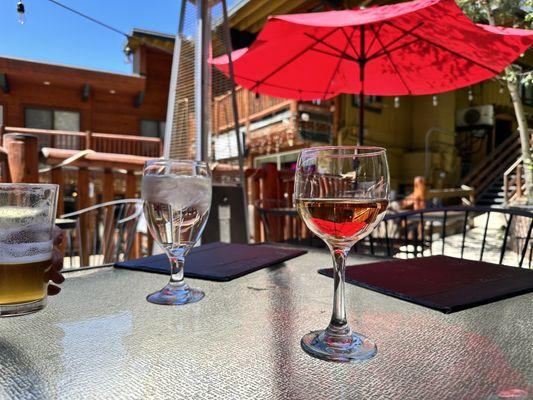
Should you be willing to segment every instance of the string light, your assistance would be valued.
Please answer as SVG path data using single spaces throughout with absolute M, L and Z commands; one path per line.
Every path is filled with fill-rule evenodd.
M 504 94 L 504 88 L 502 84 L 500 84 L 499 91 L 500 94 Z
M 133 52 L 131 48 L 127 45 L 126 46 L 124 49 L 124 53 L 125 57 L 124 62 L 127 64 L 131 64 L 132 62 L 132 56 Z
M 469 88 L 468 91 L 468 99 L 471 103 L 474 99 L 474 96 L 472 88 Z
M 433 107 L 434 105 L 435 107 L 438 106 L 438 97 L 437 95 L 433 95 L 432 100 Z
M 400 98 L 401 97 L 397 96 L 395 97 L 394 98 L 394 108 L 399 108 L 400 106 Z
M 21 0 L 19 0 L 17 4 L 18 21 L 22 26 L 25 22 L 25 6 Z

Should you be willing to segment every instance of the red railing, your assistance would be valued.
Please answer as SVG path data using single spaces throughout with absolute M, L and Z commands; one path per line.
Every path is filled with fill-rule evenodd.
M 97 152 L 106 153 L 124 154 L 147 157 L 159 157 L 162 153 L 162 142 L 160 138 L 142 137 L 133 135 L 111 134 L 104 133 L 82 132 L 37 129 L 16 127 L 3 127 L 0 134 L 7 133 L 19 133 L 30 134 L 38 137 L 40 148 L 46 147 L 69 150 L 83 150 L 90 149 Z

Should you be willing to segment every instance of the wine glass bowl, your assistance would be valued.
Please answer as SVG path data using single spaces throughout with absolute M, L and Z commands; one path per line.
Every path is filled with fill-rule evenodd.
M 201 290 L 192 288 L 183 280 L 185 257 L 199 239 L 207 221 L 211 202 L 211 173 L 206 163 L 198 161 L 182 160 L 151 160 L 145 165 L 142 181 L 142 196 L 144 203 L 144 212 L 149 230 L 154 239 L 162 248 L 169 258 L 171 268 L 170 281 L 163 289 L 148 296 L 147 300 L 152 303 L 170 305 L 179 305 L 199 301 L 205 296 Z
M 313 356 L 330 361 L 350 361 L 367 359 L 374 356 L 378 349 L 371 340 L 360 334 L 352 332 L 346 318 L 344 289 L 346 257 L 352 246 L 371 232 L 384 217 L 388 205 L 389 191 L 389 174 L 385 149 L 377 147 L 347 146 L 325 146 L 303 149 L 298 159 L 295 180 L 295 204 L 301 217 L 309 229 L 326 243 L 333 257 L 334 287 L 333 313 L 329 326 L 324 330 L 312 332 L 304 336 L 301 343 L 303 349 Z

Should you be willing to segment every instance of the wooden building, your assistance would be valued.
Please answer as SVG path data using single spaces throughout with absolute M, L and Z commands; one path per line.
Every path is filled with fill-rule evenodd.
M 172 54 L 154 46 L 139 46 L 149 34 L 142 31 L 134 31 L 132 36 L 140 49 L 136 49 L 132 74 L 120 74 L 19 59 L 0 57 L 0 125 L 8 126 L 71 131 L 86 131 L 156 137 L 161 137 L 164 130 Z M 165 37 L 159 33 L 159 41 L 173 41 L 173 37 Z

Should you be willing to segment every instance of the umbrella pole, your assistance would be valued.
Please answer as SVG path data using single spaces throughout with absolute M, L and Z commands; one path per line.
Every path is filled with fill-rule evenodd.
M 364 129 L 364 106 L 365 108 L 364 99 L 364 94 L 362 90 L 361 90 L 359 94 L 359 138 L 358 142 L 359 145 L 363 145 Z
M 364 73 L 366 61 L 365 46 L 365 26 L 361 24 L 360 29 L 360 47 L 359 70 L 359 78 L 360 84 L 359 103 L 359 145 L 363 145 L 364 139 L 364 110 L 365 106 L 364 95 Z
M 232 106 L 233 110 L 234 126 L 237 143 L 238 156 L 239 174 L 244 207 L 245 211 L 244 216 L 244 223 L 246 239 L 246 243 L 248 243 L 250 236 L 249 231 L 247 191 L 247 183 L 244 168 L 244 139 L 240 131 L 237 99 L 232 58 L 232 47 L 231 38 L 228 21 L 227 8 L 226 0 L 222 0 L 223 20 L 223 28 L 225 36 L 227 54 L 229 62 L 229 73 L 231 85 Z

